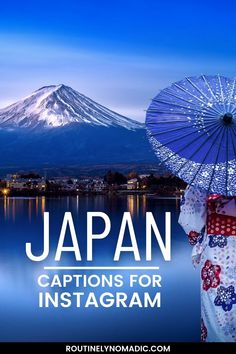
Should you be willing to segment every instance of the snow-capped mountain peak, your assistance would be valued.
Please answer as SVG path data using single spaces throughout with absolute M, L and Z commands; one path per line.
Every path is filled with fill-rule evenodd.
M 45 86 L 37 90 L 30 95 L 19 101 L 7 107 L 0 110 L 0 128 L 15 128 L 34 128 L 39 127 L 50 128 L 64 126 L 73 123 L 85 123 L 90 125 L 107 127 L 112 126 L 119 126 L 130 130 L 134 130 L 145 127 L 143 124 L 118 114 L 95 102 L 84 95 L 67 86 L 61 84 L 57 85 Z

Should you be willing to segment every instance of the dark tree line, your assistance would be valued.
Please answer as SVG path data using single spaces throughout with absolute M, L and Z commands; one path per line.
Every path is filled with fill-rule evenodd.
M 134 171 L 130 172 L 127 176 L 123 174 L 118 172 L 114 172 L 110 170 L 111 171 L 108 171 L 104 177 L 104 181 L 110 185 L 119 185 L 127 183 L 127 180 L 134 178 L 137 178 L 138 182 L 139 182 L 141 187 L 144 186 L 148 189 L 150 188 L 154 189 L 163 186 L 182 188 L 186 188 L 186 183 L 184 182 L 179 178 L 175 176 L 171 175 L 159 176 L 155 176 L 154 174 L 150 174 L 150 175 L 141 179 L 139 178 L 138 173 Z
M 112 172 L 111 170 L 107 172 L 107 173 L 104 177 L 104 181 L 110 185 L 116 184 L 118 185 L 125 184 L 127 181 L 127 177 L 125 176 L 121 173 L 117 172 Z

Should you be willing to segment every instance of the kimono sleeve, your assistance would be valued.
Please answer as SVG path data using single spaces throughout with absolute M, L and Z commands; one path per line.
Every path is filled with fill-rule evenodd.
M 205 225 L 206 221 L 207 211 L 207 193 L 193 187 L 189 186 L 186 190 L 181 203 L 179 220 L 178 221 L 188 236 L 191 231 L 200 233 Z

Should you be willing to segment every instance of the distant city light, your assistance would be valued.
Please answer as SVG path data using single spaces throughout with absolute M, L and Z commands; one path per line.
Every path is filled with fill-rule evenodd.
M 6 188 L 2 189 L 2 194 L 5 195 L 5 196 L 9 194 L 10 190 Z

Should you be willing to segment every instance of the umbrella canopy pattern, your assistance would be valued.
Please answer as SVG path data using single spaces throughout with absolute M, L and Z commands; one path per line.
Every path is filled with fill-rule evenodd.
M 210 193 L 218 193 L 224 195 L 236 195 L 236 80 L 220 76 L 202 76 L 196 77 L 190 77 L 175 83 L 160 92 L 152 101 L 147 111 L 146 122 L 147 134 L 156 155 L 166 168 L 189 184 L 206 190 Z

